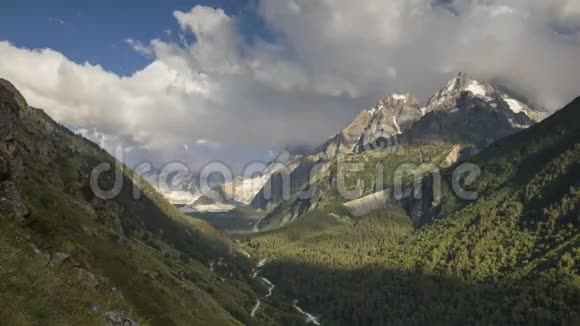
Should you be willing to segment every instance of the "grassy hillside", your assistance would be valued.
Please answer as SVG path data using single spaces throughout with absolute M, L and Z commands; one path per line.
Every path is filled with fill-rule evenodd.
M 257 255 L 275 258 L 266 271 L 268 275 L 288 295 L 297 297 L 309 309 L 320 314 L 322 323 L 326 325 L 460 324 L 577 325 L 580 321 L 580 179 L 578 171 L 580 157 L 580 103 L 578 99 L 542 123 L 518 134 L 498 142 L 471 160 L 482 168 L 482 175 L 469 189 L 479 191 L 479 199 L 474 202 L 460 201 L 447 189 L 437 209 L 436 220 L 418 228 L 412 227 L 409 207 L 393 206 L 360 220 L 338 219 L 329 210 L 315 210 L 283 229 L 242 239 Z M 421 209 L 422 203 L 408 203 L 404 206 L 416 204 Z M 451 169 L 443 175 L 449 177 Z
M 167 202 L 149 185 L 126 168 L 123 172 L 124 186 L 122 192 L 112 200 L 104 201 L 94 196 L 89 184 L 91 170 L 100 163 L 107 162 L 113 165 L 117 162 L 102 149 L 54 122 L 40 110 L 28 107 L 22 96 L 8 83 L 3 80 L 0 85 L 0 232 L 0 320 L 7 325 L 102 325 L 115 316 L 148 325 L 274 325 L 297 317 L 269 306 L 253 320 L 249 313 L 257 298 L 266 289 L 249 278 L 253 263 L 238 252 L 232 242 L 200 220 L 185 216 Z M 111 189 L 114 172 L 110 171 L 99 180 L 104 189 Z M 137 200 L 133 198 L 134 185 L 142 191 L 142 197 Z M 208 267 L 220 259 L 224 262 L 214 272 Z

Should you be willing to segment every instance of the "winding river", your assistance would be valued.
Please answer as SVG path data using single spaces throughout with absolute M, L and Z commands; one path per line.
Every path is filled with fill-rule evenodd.
M 294 300 L 293 307 L 301 314 L 305 317 L 305 322 L 308 324 L 321 325 L 319 319 L 311 314 L 306 312 L 298 306 L 298 300 Z M 260 276 L 260 280 L 268 289 L 268 294 L 263 298 L 268 298 L 272 296 L 273 292 L 276 287 L 271 281 L 264 277 Z M 266 265 L 268 259 L 262 259 L 256 266 L 253 270 L 251 276 L 253 280 L 258 278 L 262 268 Z M 261 306 L 261 300 L 257 299 L 256 303 L 251 311 L 251 316 L 253 319 Z

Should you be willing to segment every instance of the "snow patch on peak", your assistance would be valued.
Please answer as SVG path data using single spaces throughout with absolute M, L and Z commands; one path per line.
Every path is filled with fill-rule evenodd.
M 383 101 L 381 100 L 377 105 L 365 111 L 371 115 L 371 116 L 376 114 L 378 112 L 384 109 L 385 107 L 385 105 Z
M 509 107 L 514 113 L 518 113 L 523 111 L 524 109 L 524 108 L 523 104 L 519 101 L 511 98 L 505 97 L 502 99 L 507 103 Z
M 402 134 L 402 131 L 398 123 L 397 119 L 393 114 L 393 118 L 392 118 L 394 126 L 395 126 L 397 133 L 398 134 Z
M 399 94 L 392 94 L 392 98 L 396 100 L 401 101 L 407 100 L 408 96 L 407 95 Z
M 465 90 L 470 92 L 474 94 L 472 95 L 484 97 L 487 96 L 487 92 L 485 86 L 477 81 L 473 80 L 470 80 L 468 84 L 466 85 Z

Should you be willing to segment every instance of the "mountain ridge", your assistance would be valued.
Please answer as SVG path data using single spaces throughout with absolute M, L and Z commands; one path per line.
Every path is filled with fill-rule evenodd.
M 301 168 L 295 170 L 290 174 L 291 184 L 291 194 L 299 191 L 311 181 L 314 176 L 309 176 L 309 172 L 298 172 L 306 170 L 317 164 L 322 165 L 321 172 L 339 155 L 358 154 L 371 150 L 396 150 L 399 145 L 411 146 L 440 143 L 460 144 L 468 150 L 463 151 L 463 156 L 477 152 L 494 141 L 515 133 L 536 123 L 546 114 L 534 105 L 520 101 L 518 96 L 511 97 L 508 90 L 503 87 L 467 78 L 466 74 L 461 73 L 456 77 L 450 80 L 446 85 L 431 96 L 424 106 L 420 106 L 416 98 L 409 93 L 404 95 L 394 94 L 384 98 L 371 108 L 361 111 L 351 124 L 306 156 Z M 255 208 L 270 211 L 283 201 L 279 190 L 268 200 L 263 192 L 258 193 L 251 205 Z M 272 189 L 281 189 L 280 183 L 285 178 L 273 176 L 270 182 L 274 185 Z

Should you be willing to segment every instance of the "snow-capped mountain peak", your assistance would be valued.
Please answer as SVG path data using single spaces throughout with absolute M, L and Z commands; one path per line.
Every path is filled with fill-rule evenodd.
M 451 102 L 451 104 L 464 92 L 469 92 L 474 96 L 487 99 L 490 99 L 495 91 L 493 87 L 487 83 L 468 78 L 466 73 L 459 73 L 458 76 L 450 80 L 445 87 L 438 91 L 430 98 L 425 107 L 427 112 L 432 111 L 442 106 L 444 107 Z
M 508 89 L 502 86 L 469 78 L 466 73 L 459 73 L 459 75 L 448 82 L 446 86 L 433 95 L 422 110 L 426 113 L 434 111 L 454 111 L 462 108 L 457 99 L 462 99 L 466 97 L 476 98 L 485 102 L 495 109 L 502 111 L 512 120 L 518 120 L 521 122 L 513 124 L 519 128 L 528 127 L 535 122 L 541 121 L 547 114 L 530 104 L 526 100 L 522 99 L 515 95 Z M 515 119 L 512 115 L 516 115 L 520 118 Z
M 410 93 L 393 93 L 383 98 L 370 108 L 360 112 L 351 123 L 311 153 L 308 157 L 309 162 L 329 162 L 340 154 L 352 154 L 374 149 L 399 143 L 408 143 L 446 141 L 455 143 L 486 144 L 491 140 L 497 139 L 528 127 L 541 119 L 542 113 L 520 96 L 516 95 L 508 89 L 494 83 L 484 82 L 469 78 L 464 73 L 460 73 L 432 96 L 424 107 L 420 106 L 418 100 Z M 275 164 L 267 167 L 258 175 L 247 178 L 237 178 L 231 182 L 219 186 L 217 190 L 220 198 L 199 197 L 199 205 L 211 205 L 245 206 L 253 202 L 256 196 L 277 171 Z M 289 164 L 292 170 L 301 164 L 301 159 Z

